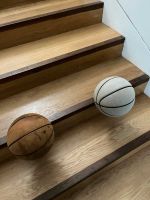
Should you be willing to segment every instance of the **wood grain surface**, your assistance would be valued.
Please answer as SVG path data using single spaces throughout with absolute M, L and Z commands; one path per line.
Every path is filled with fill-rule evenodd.
M 108 170 L 104 172 L 100 172 L 96 174 L 92 177 L 77 186 L 69 191 L 61 197 L 55 199 L 64 200 L 70 200 L 68 199 L 77 200 L 90 200 L 92 199 L 97 200 L 101 199 L 106 200 L 114 200 L 118 199 L 121 200 L 125 199 L 130 200 L 148 200 L 150 196 L 150 175 L 149 171 L 150 167 L 150 142 L 148 142 L 147 146 L 119 164 L 111 169 L 108 169 Z
M 65 59 L 65 62 L 60 61 L 53 63 L 49 64 L 43 68 L 46 68 L 44 69 L 39 70 L 39 68 L 33 71 L 32 70 L 12 77 L 8 77 L 5 79 L 1 79 L 0 82 L 0 99 L 5 98 L 7 97 L 23 91 L 28 90 L 35 87 L 63 77 L 80 71 L 84 69 L 86 69 L 95 65 L 100 64 L 106 61 L 110 61 L 117 58 L 121 56 L 122 48 L 123 48 L 123 44 L 117 44 L 113 43 L 111 47 L 106 46 L 103 50 L 101 49 L 91 52 L 85 52 L 85 53 L 81 55 L 81 54 L 77 55 L 72 58 Z
M 6 0 L 4 1 L 0 1 L 0 9 L 3 9 L 17 6 L 22 5 L 24 5 L 28 3 L 35 3 L 41 0 Z
M 95 9 L 101 8 L 103 7 L 103 3 L 98 0 L 85 0 L 87 1 L 81 0 L 46 0 L 42 1 L 38 1 L 33 3 L 32 1 L 26 1 L 28 2 L 24 5 L 20 6 L 13 6 L 12 8 L 6 9 L 0 11 L 0 27 L 6 26 L 8 25 L 17 23 L 29 20 L 43 17 L 52 15 L 56 15 L 62 13 L 66 13 L 71 11 L 73 13 L 76 9 L 76 11 L 81 12 L 85 10 L 85 8 L 90 10 Z
M 101 7 L 101 3 L 85 3 L 85 1 L 83 6 L 81 1 L 79 6 L 79 1 L 78 0 L 76 7 L 70 6 L 62 1 L 63 8 L 61 8 L 61 1 L 57 1 L 49 3 L 49 7 L 44 8 L 43 9 L 49 13 L 38 15 L 37 12 L 31 11 L 34 7 L 36 10 L 36 4 L 30 5 L 27 9 L 30 11 L 26 11 L 24 16 L 24 11 L 22 14 L 20 7 L 14 9 L 14 11 L 10 9 L 0 12 L 0 20 L 1 24 L 0 33 L 0 49 L 8 48 L 14 46 L 19 45 L 55 35 L 76 29 L 81 28 L 101 22 L 102 14 L 103 10 Z M 15 19 L 19 15 L 20 17 L 27 17 L 19 20 Z M 39 4 L 44 4 L 48 1 L 40 1 Z M 51 9 L 48 12 L 47 8 Z M 34 17 L 33 16 L 34 13 L 36 13 Z M 30 13 L 31 17 L 28 16 Z M 64 8 L 66 4 L 66 9 Z M 29 14 L 26 16 L 27 12 Z M 48 4 L 46 3 L 45 7 Z M 18 12 L 16 11 L 18 8 Z
M 56 141 L 50 152 L 40 160 L 28 162 L 14 159 L 14 158 L 6 160 L 2 156 L 3 163 L 2 161 L 0 167 L 1 191 L 1 199 L 14 200 L 32 199 L 60 183 L 89 166 L 98 160 L 103 158 L 133 140 L 141 136 L 150 130 L 149 116 L 150 112 L 149 106 L 150 100 L 143 94 L 139 93 L 134 109 L 127 116 L 117 119 L 108 118 L 102 115 L 93 107 L 55 125 Z
M 134 65 L 122 58 L 118 58 L 111 61 L 102 63 L 73 74 L 43 85 L 7 98 L 0 100 L 0 111 L 1 109 L 0 122 L 1 125 L 0 130 L 0 137 L 6 136 L 7 131 L 10 125 L 15 119 L 24 114 L 31 113 L 35 113 L 40 114 L 51 120 L 55 114 L 65 110 L 79 103 L 88 99 L 92 98 L 94 89 L 99 82 L 105 78 L 110 76 L 115 75 L 121 76 L 129 80 L 131 80 L 143 74 L 140 70 L 135 67 Z
M 93 98 L 89 98 L 89 99 L 83 101 L 79 103 L 57 113 L 54 113 L 49 119 L 50 123 L 51 121 L 52 125 L 55 125 L 57 123 L 61 122 L 61 121 L 70 117 L 77 113 L 81 112 L 93 106 L 94 105 L 94 101 Z M 149 79 L 148 75 L 145 74 L 130 80 L 130 82 L 135 89 L 136 93 L 137 96 L 140 91 L 141 93 L 141 90 L 139 90 L 140 85 L 143 91 L 143 83 L 145 86 L 145 84 Z M 6 147 L 6 136 L 2 136 L 1 138 L 0 136 L 0 149 Z
M 16 24 L 13 25 L 0 28 L 0 49 L 3 49 L 8 48 L 26 43 L 35 41 L 44 38 L 52 36 L 59 34 L 76 29 L 99 23 L 101 22 L 102 10 L 103 9 L 93 10 L 81 12 L 72 13 L 67 15 L 63 14 L 62 16 L 49 16 L 29 21 L 26 21 L 22 23 Z
M 0 69 L 0 84 L 2 93 L 8 91 L 5 96 L 0 96 L 0 139 L 0 161 L 0 198 L 6 200 L 34 200 L 32 199 L 44 200 L 51 199 L 63 192 L 94 173 L 95 171 L 88 171 L 88 175 L 85 173 L 87 169 L 95 170 L 94 166 L 98 167 L 96 171 L 103 169 L 94 163 L 99 163 L 103 168 L 131 151 L 146 142 L 149 138 L 150 122 L 149 124 L 150 106 L 149 108 L 150 100 L 143 93 L 143 86 L 137 87 L 136 92 L 137 96 L 136 103 L 132 111 L 126 116 L 119 118 L 110 118 L 103 115 L 93 106 L 92 98 L 94 89 L 97 83 L 108 76 L 118 75 L 136 83 L 136 78 L 140 77 L 144 74 L 132 64 L 121 57 L 114 57 L 120 53 L 120 48 L 124 41 L 124 37 L 98 21 L 101 20 L 103 3 L 98 0 L 61 0 L 47 0 L 43 1 L 35 0 L 7 0 L 0 3 L 0 46 L 1 50 L 0 55 L 1 64 Z M 82 193 L 78 192 L 77 186 L 60 197 L 62 199 L 78 198 L 83 199 L 91 199 L 91 195 L 95 199 L 101 195 L 98 189 L 100 181 L 105 181 L 110 178 L 106 185 L 110 185 L 116 179 L 116 189 L 114 184 L 110 193 L 104 191 L 103 186 L 107 183 L 102 183 L 101 190 L 105 200 L 115 192 L 115 197 L 121 193 L 121 198 L 125 194 L 128 199 L 139 200 L 138 198 L 146 199 L 149 194 L 147 188 L 150 180 L 147 174 L 149 166 L 148 161 L 149 149 L 145 148 L 133 157 L 127 159 L 127 165 L 123 160 L 124 165 L 118 164 L 119 168 L 115 167 L 110 170 L 110 174 L 99 175 L 105 177 L 89 184 L 89 179 L 80 185 L 82 189 Z M 53 122 L 56 138 L 55 143 L 51 150 L 44 156 L 40 159 L 29 161 L 16 159 L 8 150 L 4 145 L 7 131 L 12 122 L 18 117 L 28 113 L 35 113 L 43 115 Z M 80 65 L 77 70 L 73 67 L 66 73 L 67 68 L 79 61 Z M 135 167 L 135 161 L 141 164 L 141 157 L 144 157 L 142 161 L 143 173 L 140 173 L 140 167 Z M 123 182 L 119 185 L 121 189 L 119 191 L 117 181 L 120 177 Z M 127 171 L 130 178 L 125 180 L 126 177 Z M 62 71 L 58 72 L 60 66 L 63 66 Z M 141 78 L 140 84 L 146 81 Z M 42 79 L 46 73 L 47 75 L 44 81 Z M 82 62 L 84 63 L 83 68 L 80 67 Z M 20 85 L 20 91 L 16 88 Z M 133 172 L 137 179 L 133 178 Z M 115 176 L 119 172 L 119 178 Z M 88 187 L 88 193 L 84 188 Z M 100 62 L 98 58 L 101 53 Z M 124 189 L 125 183 L 128 187 Z M 131 183 L 129 188 L 128 180 Z M 51 76 L 48 81 L 49 73 Z M 115 49 L 114 53 L 111 48 Z M 107 52 L 99 52 L 102 50 Z M 93 61 L 89 61 L 93 57 Z M 32 84 L 32 88 L 28 86 Z M 9 92 L 12 88 L 13 92 Z M 123 189 L 123 193 L 119 192 Z M 133 183 L 134 188 L 131 187 Z M 94 192 L 92 185 L 94 185 Z M 109 53 L 113 54 L 108 56 Z
M 121 40 L 122 37 L 119 34 L 108 27 L 102 24 L 94 25 L 72 31 L 43 39 L 33 42 L 6 49 L 1 51 L 0 54 L 1 65 L 0 68 L 0 79 L 16 74 L 31 70 L 50 63 L 73 56 L 86 51 L 108 44 L 112 41 L 116 41 Z

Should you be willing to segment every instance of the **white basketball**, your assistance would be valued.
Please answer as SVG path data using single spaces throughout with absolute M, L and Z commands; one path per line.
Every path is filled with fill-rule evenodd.
M 98 84 L 94 92 L 94 101 L 98 109 L 104 114 L 108 116 L 115 117 L 119 117 L 124 115 L 128 113 L 132 108 L 135 102 L 135 91 L 130 82 L 129 82 L 125 79 L 121 77 L 113 76 L 115 77 L 110 77 L 105 79 Z

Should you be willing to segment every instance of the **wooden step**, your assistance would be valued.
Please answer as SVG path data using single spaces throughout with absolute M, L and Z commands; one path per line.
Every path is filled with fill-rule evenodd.
M 13 75 L 17 75 L 27 71 L 34 70 L 41 67 L 43 69 L 46 64 L 54 63 L 54 62 L 65 59 L 84 52 L 90 51 L 97 48 L 103 48 L 107 45 L 112 45 L 110 44 L 114 42 L 121 43 L 123 42 L 123 37 L 119 35 L 119 34 L 108 27 L 102 24 L 93 25 L 88 27 L 79 29 L 69 32 L 55 36 L 39 40 L 33 42 L 3 50 L 0 53 L 1 66 L 0 67 L 0 79 L 3 79 L 7 77 L 12 77 Z
M 25 91 L 44 84 L 69 75 L 98 64 L 102 63 L 106 61 L 110 61 L 117 58 L 121 56 L 122 48 L 123 48 L 123 44 L 111 43 L 111 47 L 110 48 L 107 44 L 104 49 L 95 49 L 91 51 L 81 53 L 72 57 L 68 57 L 63 63 L 62 60 L 61 60 L 44 66 L 44 69 L 37 68 L 37 69 L 33 71 L 33 70 L 10 77 L 3 79 L 0 80 L 0 99 L 6 98 L 12 95 Z
M 14 46 L 33 41 L 54 35 L 69 31 L 75 29 L 87 26 L 101 22 L 102 14 L 103 3 L 98 0 L 85 0 L 87 1 L 81 0 L 46 0 L 33 3 L 31 2 L 25 5 L 11 8 L 0 11 L 0 49 L 2 49 Z
M 72 12 L 71 14 L 76 11 L 77 12 L 81 12 L 83 11 L 101 8 L 103 7 L 103 3 L 98 0 L 85 0 L 87 1 L 81 0 L 52 0 L 46 0 L 44 1 L 37 1 L 36 3 L 32 3 L 32 1 L 26 5 L 22 6 L 20 6 L 9 9 L 2 10 L 0 13 L 0 27 L 6 26 L 30 20 L 47 16 L 58 15 L 63 14 L 64 16 L 66 12 Z
M 149 117 L 150 109 L 149 105 L 150 101 L 146 96 L 140 93 L 137 98 L 135 107 L 129 114 L 124 117 L 118 119 L 114 118 L 109 118 L 102 115 L 96 110 L 95 106 L 88 109 L 56 124 L 54 128 L 56 135 L 56 140 L 53 147 L 49 153 L 39 160 L 31 161 L 25 161 L 12 158 L 10 159 L 2 158 L 3 160 L 0 165 L 1 195 L 1 199 L 8 199 L 11 197 L 12 200 L 22 200 L 26 199 L 30 200 L 48 191 L 50 195 L 55 193 L 57 188 L 57 194 L 59 193 L 58 188 L 62 191 L 63 185 L 65 189 L 70 183 L 68 180 L 75 181 L 79 173 L 89 166 L 96 162 L 103 163 L 109 162 L 109 159 L 118 156 L 120 159 L 120 148 L 122 149 L 121 152 L 126 153 L 126 145 L 130 143 L 128 151 L 134 147 L 135 148 L 147 139 L 149 138 L 146 134 L 150 129 Z M 50 198 L 46 198 L 43 194 L 41 199 L 52 199 Z
M 91 97 L 87 99 L 78 103 L 77 104 L 67 108 L 61 111 L 55 113 L 49 118 L 48 116 L 49 121 L 54 125 L 65 119 L 70 117 L 77 113 L 81 112 L 93 106 L 94 104 L 95 106 L 93 97 Z M 148 82 L 149 78 L 149 76 L 145 74 L 143 74 L 131 80 L 130 81 L 131 85 L 135 88 L 136 92 L 137 95 L 138 93 L 136 88 L 140 87 L 139 86 L 144 84 Z M 0 138 L 0 149 L 1 149 L 7 146 L 6 135 L 1 137 Z
M 23 5 L 28 3 L 32 3 L 30 2 L 35 3 L 41 0 L 3 0 L 5 1 L 0 1 L 0 9 L 2 9 L 12 7 L 19 5 Z
M 14 119 L 23 114 L 28 113 L 38 113 L 47 117 L 51 120 L 55 114 L 67 109 L 78 104 L 83 101 L 85 101 L 93 96 L 93 92 L 98 82 L 102 80 L 107 77 L 115 75 L 121 76 L 130 80 L 134 79 L 140 76 L 144 73 L 141 71 L 132 64 L 121 57 L 107 62 L 107 61 L 81 71 L 43 85 L 36 87 L 32 89 L 4 99 L 0 100 L 0 112 L 1 110 L 0 121 L 1 126 L 0 129 L 0 137 L 6 136 L 8 128 Z
M 118 200 L 124 199 L 131 200 L 148 200 L 150 196 L 150 178 L 149 174 L 150 164 L 150 142 L 148 142 L 145 148 L 135 153 L 135 154 L 124 160 L 116 166 L 103 172 L 99 172 L 90 178 L 69 191 L 65 194 L 60 197 L 55 199 L 60 200 L 65 200 L 69 199 L 76 200 L 90 200 L 92 199 L 97 200 L 101 199 L 106 200 L 110 199 L 113 200 L 119 199 Z

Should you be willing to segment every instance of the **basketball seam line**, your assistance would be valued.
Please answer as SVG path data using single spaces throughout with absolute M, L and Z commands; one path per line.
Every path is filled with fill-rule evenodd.
M 113 79 L 117 78 L 119 77 L 113 77 L 103 83 L 101 87 L 99 89 L 96 96 L 96 102 L 98 97 L 98 96 L 101 89 L 106 83 Z
M 133 100 L 126 104 L 119 106 L 110 107 L 112 106 L 108 107 L 110 106 L 104 106 L 100 104 L 101 105 L 97 104 L 100 106 L 106 108 L 120 108 L 128 105 L 135 101 L 135 97 Z
M 102 108 L 100 106 L 97 108 L 99 108 L 101 112 L 103 112 Z M 96 105 L 100 105 L 99 104 L 95 102 Z
M 51 134 L 46 142 L 36 150 L 30 153 L 26 154 L 21 154 L 23 155 L 19 154 L 21 155 L 17 154 L 19 155 L 15 154 L 15 156 L 22 156 L 23 156 L 23 157 L 32 155 L 32 154 L 36 153 L 40 150 L 46 145 L 47 145 L 51 138 L 54 137 L 54 129 L 52 133 L 53 134 Z
M 32 133 L 37 130 L 42 128 L 48 125 L 52 125 L 50 123 L 48 124 L 46 124 L 42 126 L 37 128 L 38 129 L 34 129 L 34 130 L 27 133 L 21 137 L 12 142 L 10 145 L 7 146 L 10 147 L 11 146 L 18 141 L 31 133 Z
M 20 120 L 25 119 L 25 118 L 34 116 L 38 115 L 41 116 L 39 114 L 29 113 L 30 114 L 25 114 L 17 118 L 11 125 L 9 129 L 13 126 Z
M 101 108 L 103 107 L 100 107 L 100 108 L 102 112 L 103 113 L 107 115 L 107 116 L 114 117 L 114 115 L 112 115 L 106 112 Z
M 100 105 L 101 101 L 105 99 L 107 97 L 123 89 L 129 88 L 132 87 L 131 84 L 130 86 L 126 86 L 118 89 L 105 96 L 100 100 L 98 104 Z
M 100 105 L 95 102 L 95 104 L 99 105 L 99 107 L 98 107 L 101 111 L 102 113 L 107 115 L 111 117 L 113 117 L 113 115 L 111 115 L 105 112 Z

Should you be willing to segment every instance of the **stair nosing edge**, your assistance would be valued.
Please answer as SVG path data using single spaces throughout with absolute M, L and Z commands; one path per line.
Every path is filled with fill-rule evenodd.
M 101 2 L 92 2 L 84 5 L 80 5 L 78 6 L 72 7 L 65 9 L 55 11 L 42 14 L 36 15 L 38 16 L 29 17 L 22 19 L 17 21 L 17 20 L 12 21 L 9 23 L 4 23 L 0 24 L 0 29 L 4 30 L 5 32 L 5 29 L 8 29 L 12 27 L 13 26 L 15 26 L 15 29 L 19 24 L 19 27 L 21 22 L 21 24 L 25 23 L 29 23 L 29 21 L 39 20 L 43 20 L 43 18 L 48 17 L 53 17 L 51 16 L 57 17 L 55 16 L 60 17 L 62 17 L 68 15 L 74 14 L 74 12 L 77 13 L 93 10 L 98 9 L 99 7 L 99 9 L 103 8 L 104 4 L 104 3 L 100 1 Z
M 65 110 L 58 113 L 54 114 L 55 115 L 48 120 L 53 124 L 59 123 L 61 121 L 72 116 L 89 108 L 90 107 L 94 106 L 94 102 L 92 97 L 88 99 L 73 106 L 68 108 L 69 109 L 65 109 Z M 140 76 L 130 80 L 130 84 L 131 83 L 133 87 L 136 87 L 148 81 L 149 79 L 148 75 L 144 74 Z M 6 136 L 2 136 L 4 137 L 0 137 L 0 149 L 5 148 L 7 146 L 6 141 Z
M 51 200 L 57 197 L 70 189 L 80 183 L 97 173 L 103 169 L 107 167 L 116 161 L 127 155 L 127 154 L 131 152 L 148 142 L 149 142 L 150 138 L 150 131 L 143 133 L 142 135 L 127 143 L 121 147 L 117 149 L 113 152 L 98 160 L 72 176 L 69 178 L 50 189 L 38 196 L 33 199 L 34 200 L 47 200 L 47 199 Z
M 52 64 L 56 65 L 60 63 L 63 63 L 69 60 L 71 60 L 77 57 L 79 57 L 85 55 L 91 54 L 91 53 L 99 51 L 116 46 L 120 44 L 123 44 L 125 39 L 124 37 L 120 35 L 99 43 L 94 44 L 74 51 L 70 53 L 67 53 L 63 55 L 56 57 L 52 59 L 48 59 L 44 61 L 34 64 L 9 72 L 5 73 L 0 75 L 0 83 L 4 83 L 8 81 L 9 80 L 13 80 L 17 78 L 21 77 L 25 74 L 32 74 L 30 73 L 41 71 L 48 68 L 53 67 L 51 66 L 46 66 L 49 64 L 53 65 Z

